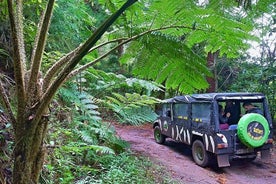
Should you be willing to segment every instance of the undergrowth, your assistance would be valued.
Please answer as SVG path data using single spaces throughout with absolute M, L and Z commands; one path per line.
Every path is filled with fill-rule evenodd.
M 63 88 L 59 93 L 59 97 L 52 106 L 52 113 L 54 116 L 50 119 L 49 135 L 45 141 L 48 151 L 48 155 L 44 165 L 40 179 L 40 183 L 45 184 L 88 184 L 92 183 L 99 184 L 124 184 L 132 183 L 136 184 L 173 183 L 168 179 L 163 179 L 168 176 L 161 167 L 155 165 L 147 158 L 137 156 L 132 154 L 129 150 L 129 144 L 118 138 L 112 124 L 108 123 L 102 121 L 96 104 L 92 96 L 84 92 L 80 92 L 71 89 L 74 85 L 67 89 Z
M 174 183 L 168 179 L 164 179 L 164 177 L 168 176 L 161 167 L 158 167 L 152 164 L 152 163 L 148 158 L 135 156 L 128 152 L 123 152 L 123 153 L 113 156 L 115 155 L 104 158 L 105 162 L 103 165 L 104 169 L 100 172 L 99 172 L 97 176 L 87 176 L 80 179 L 75 183 L 81 184 L 85 183 L 106 184 L 130 184 L 128 183 L 137 184 L 141 184 L 148 183 L 146 184 L 164 183 L 162 184 L 170 183 Z

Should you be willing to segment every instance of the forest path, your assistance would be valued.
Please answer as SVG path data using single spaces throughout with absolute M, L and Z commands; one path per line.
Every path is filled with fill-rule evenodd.
M 231 162 L 231 167 L 222 168 L 212 167 L 202 168 L 196 165 L 193 160 L 190 148 L 180 143 L 178 143 L 170 139 L 167 139 L 164 145 L 157 144 L 154 139 L 152 126 L 151 124 L 147 124 L 140 126 L 121 125 L 116 123 L 114 125 L 118 136 L 130 143 L 132 151 L 141 155 L 149 157 L 154 162 L 161 165 L 168 170 L 174 180 L 178 181 L 182 184 L 214 184 L 218 183 L 223 184 L 272 184 L 276 183 L 276 152 L 275 147 L 272 153 L 272 158 L 268 161 L 264 162 L 258 157 L 252 162 L 240 162 L 242 161 Z

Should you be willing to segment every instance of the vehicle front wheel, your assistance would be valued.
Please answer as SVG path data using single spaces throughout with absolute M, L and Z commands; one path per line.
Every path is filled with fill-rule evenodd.
M 205 148 L 202 142 L 203 141 L 197 140 L 193 142 L 192 149 L 192 155 L 194 160 L 196 164 L 202 167 L 206 167 L 209 163 L 211 158 L 211 154 L 205 150 Z
M 163 144 L 164 143 L 166 138 L 165 135 L 164 136 L 161 132 L 161 130 L 159 126 L 155 126 L 154 129 L 154 137 L 155 141 L 159 144 Z

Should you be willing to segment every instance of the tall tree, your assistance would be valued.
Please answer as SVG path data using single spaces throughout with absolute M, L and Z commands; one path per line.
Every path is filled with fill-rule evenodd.
M 17 102 L 16 113 L 12 111 L 11 104 L 1 82 L 1 89 L 0 87 L 1 96 L 13 125 L 15 146 L 14 151 L 13 183 L 27 184 L 32 183 L 37 183 L 44 159 L 45 149 L 43 146 L 43 140 L 46 133 L 48 122 L 48 115 L 47 108 L 57 90 L 64 82 L 75 67 L 101 37 L 114 21 L 129 7 L 134 4 L 137 0 L 128 0 L 97 29 L 95 31 L 87 41 L 60 59 L 45 75 L 44 80 L 41 71 L 42 56 L 45 48 L 46 40 L 55 0 L 49 0 L 41 18 L 32 54 L 28 63 L 25 50 L 23 31 L 23 0 L 8 0 L 7 3 L 12 37 L 13 51 L 14 74 L 16 86 L 16 96 Z

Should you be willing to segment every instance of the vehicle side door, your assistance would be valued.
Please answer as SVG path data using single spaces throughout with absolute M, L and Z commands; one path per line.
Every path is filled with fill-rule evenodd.
M 172 137 L 173 119 L 172 104 L 170 103 L 165 103 L 167 104 L 163 104 L 162 111 L 161 120 L 160 124 L 161 122 L 161 128 L 160 126 L 161 130 L 162 134 L 163 134 L 169 137 Z
M 191 122 L 189 116 L 190 113 L 189 108 L 190 110 L 189 105 L 191 104 L 185 103 L 177 103 L 173 104 L 173 122 L 172 133 L 172 137 L 176 140 L 181 142 L 188 143 L 188 131 L 191 125 Z

